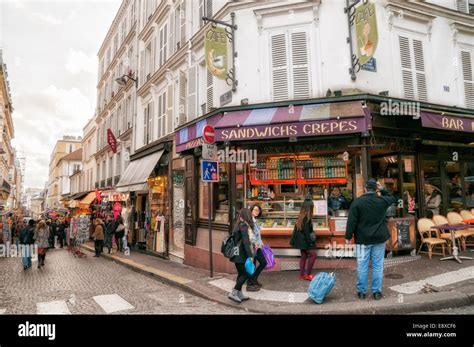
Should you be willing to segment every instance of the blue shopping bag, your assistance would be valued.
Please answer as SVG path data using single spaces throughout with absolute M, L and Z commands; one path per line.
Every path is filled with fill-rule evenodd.
M 324 299 L 330 292 L 334 286 L 336 282 L 336 276 L 335 272 L 328 273 L 326 272 L 320 272 L 313 278 L 309 285 L 308 290 L 308 296 L 314 301 L 318 304 L 323 303 Z
M 253 275 L 255 271 L 255 267 L 254 263 L 253 263 L 251 258 L 250 257 L 246 260 L 245 264 L 245 268 L 247 272 L 249 275 Z

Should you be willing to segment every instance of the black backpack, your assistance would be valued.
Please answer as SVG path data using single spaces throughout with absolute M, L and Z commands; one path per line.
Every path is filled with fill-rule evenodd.
M 239 255 L 240 251 L 240 246 L 242 242 L 242 238 L 236 245 L 235 241 L 235 232 L 232 232 L 232 233 L 225 237 L 222 243 L 221 250 L 221 252 L 226 258 L 231 259 L 234 257 Z

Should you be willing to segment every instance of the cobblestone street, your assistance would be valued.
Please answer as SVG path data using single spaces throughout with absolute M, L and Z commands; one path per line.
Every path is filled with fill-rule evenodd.
M 32 268 L 24 271 L 19 258 L 4 258 L 0 260 L 0 314 L 35 314 L 39 311 L 49 313 L 56 313 L 59 306 L 61 312 L 76 314 L 104 314 L 109 312 L 123 314 L 237 314 L 243 312 L 192 295 L 158 281 L 132 271 L 109 260 L 95 258 L 89 253 L 86 258 L 75 258 L 64 249 L 54 249 L 47 254 L 44 268 L 37 269 L 37 262 L 33 262 Z M 94 298 L 107 295 L 105 298 Z M 110 302 L 104 304 L 104 300 Z

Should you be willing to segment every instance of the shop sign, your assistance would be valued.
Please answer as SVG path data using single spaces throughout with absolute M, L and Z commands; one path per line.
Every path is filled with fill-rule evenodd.
M 229 91 L 225 93 L 220 96 L 220 105 L 221 107 L 231 102 L 232 100 L 232 90 Z
M 467 118 L 452 116 L 442 115 L 433 113 L 423 112 L 421 114 L 422 126 L 425 127 L 440 129 L 474 133 L 474 118 Z
M 277 138 L 325 135 L 353 133 L 361 132 L 366 130 L 365 118 L 353 118 L 341 120 L 321 120 L 309 122 L 305 122 L 285 124 L 275 124 L 247 127 L 216 129 L 216 137 L 217 141 L 237 140 L 243 140 Z
M 207 69 L 216 77 L 223 80 L 227 79 L 228 65 L 228 61 L 227 34 L 225 28 L 217 27 L 212 27 L 206 32 L 205 41 L 205 56 Z
M 111 129 L 107 129 L 107 143 L 108 143 L 110 147 L 114 154 L 115 153 L 117 152 L 117 142 L 116 138 Z
M 357 45 L 357 55 L 359 59 L 359 64 L 362 65 L 366 64 L 373 56 L 377 47 L 378 40 L 378 36 L 375 4 L 368 2 L 357 7 L 355 11 L 355 26 Z

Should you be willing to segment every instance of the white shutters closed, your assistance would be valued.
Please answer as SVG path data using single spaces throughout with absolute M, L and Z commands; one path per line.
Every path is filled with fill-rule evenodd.
M 404 96 L 405 98 L 414 99 L 422 101 L 427 101 L 427 86 L 425 68 L 424 57 L 423 42 L 420 40 L 410 38 L 402 36 L 399 36 L 399 42 L 401 66 L 403 90 Z
M 145 80 L 145 63 L 144 65 L 145 59 L 145 50 L 141 50 L 139 55 L 140 63 L 140 76 L 139 81 L 141 86 Z
M 167 125 L 166 134 L 168 134 L 174 131 L 173 124 L 173 94 L 174 96 L 173 89 L 173 85 L 169 85 L 167 89 L 167 106 L 166 119 Z
M 148 131 L 147 144 L 153 141 L 154 128 L 153 127 L 153 121 L 155 112 L 154 111 L 154 102 L 152 101 L 149 105 L 148 111 L 149 115 L 148 120 L 149 118 Z
M 160 51 L 159 56 L 160 61 L 159 63 L 161 67 L 166 61 L 167 55 L 167 44 L 168 40 L 167 33 L 167 24 L 165 24 L 160 30 L 159 36 L 160 38 Z
M 297 99 L 310 98 L 309 66 L 308 41 L 307 32 L 291 32 L 291 50 L 292 62 L 293 84 L 293 98 Z
M 187 81 L 185 72 L 181 71 L 180 70 L 179 77 L 179 105 L 178 120 L 177 125 L 180 126 L 186 123 L 186 99 Z
M 197 77 L 197 73 L 198 71 L 197 66 L 193 66 L 188 69 L 188 108 L 187 112 L 188 116 L 188 121 L 194 120 L 197 116 L 197 82 L 198 84 Z
M 180 36 L 179 38 L 180 46 L 181 48 L 184 44 L 186 39 L 186 0 L 185 0 L 181 2 L 180 19 Z
M 469 9 L 468 0 L 456 0 L 456 7 L 457 11 L 465 13 L 468 13 L 468 7 Z
M 214 99 L 213 86 L 213 76 L 211 72 L 207 69 L 206 70 L 206 113 L 210 112 L 214 106 L 214 102 L 213 97 Z
M 468 51 L 461 51 L 461 59 L 463 86 L 464 86 L 465 102 L 467 108 L 474 108 L 474 83 L 473 70 L 472 65 L 473 67 L 473 58 L 474 54 Z
M 293 29 L 282 32 L 270 34 L 271 77 L 272 81 L 272 96 L 274 101 L 309 98 L 311 94 L 309 63 L 309 46 L 308 42 L 309 38 L 308 32 L 304 29 Z
M 170 22 L 169 39 L 169 43 L 170 47 L 169 49 L 170 53 L 170 57 L 176 50 L 176 44 L 178 32 L 176 30 L 175 20 L 176 14 L 179 12 L 178 9 L 173 13 L 171 14 L 169 18 Z
M 271 56 L 272 78 L 273 101 L 288 100 L 289 98 L 289 91 L 288 80 L 289 76 L 288 71 L 288 52 L 287 45 L 286 34 L 283 33 L 281 34 L 271 36 Z
M 166 103 L 167 102 L 166 97 L 166 92 L 165 92 L 158 96 L 158 116 L 157 120 L 158 128 L 158 139 L 159 139 L 166 135 L 166 112 L 167 108 Z

